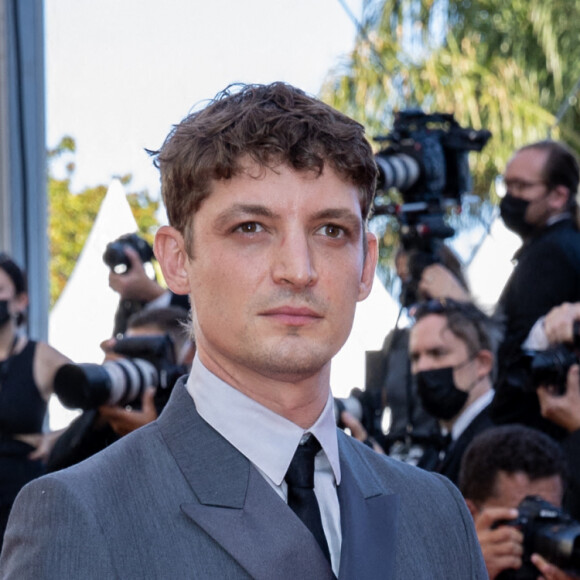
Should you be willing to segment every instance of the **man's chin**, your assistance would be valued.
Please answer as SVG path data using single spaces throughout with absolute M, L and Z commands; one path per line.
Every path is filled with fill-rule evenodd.
M 313 377 L 330 367 L 330 361 L 333 355 L 330 351 L 311 347 L 312 348 L 275 349 L 262 356 L 255 357 L 254 361 L 255 365 L 254 367 L 257 372 L 274 380 L 286 382 L 299 382 Z

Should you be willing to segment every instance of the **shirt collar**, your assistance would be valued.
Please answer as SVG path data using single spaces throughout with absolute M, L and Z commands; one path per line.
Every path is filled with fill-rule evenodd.
M 455 422 L 451 430 L 452 441 L 457 440 L 477 415 L 487 406 L 491 403 L 494 393 L 493 389 L 490 389 L 479 397 L 465 409 Z
M 332 469 L 337 485 L 339 485 L 341 478 L 333 398 L 330 392 L 327 402 L 321 414 L 313 425 L 307 431 L 267 408 L 220 379 L 206 368 L 196 355 L 186 386 L 193 399 L 199 415 L 273 481 L 277 485 L 281 484 L 297 447 L 306 433 L 311 433 L 318 439 Z

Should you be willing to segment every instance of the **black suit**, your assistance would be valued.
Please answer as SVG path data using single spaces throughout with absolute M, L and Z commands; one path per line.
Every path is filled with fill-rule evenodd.
M 496 392 L 491 408 L 491 416 L 496 423 L 523 423 L 543 430 L 555 436 L 561 435 L 552 424 L 541 418 L 537 396 L 529 387 L 522 359 L 521 347 L 535 321 L 563 302 L 575 302 L 580 300 L 580 234 L 568 217 L 542 230 L 524 245 L 517 255 L 517 264 L 502 293 L 498 307 L 498 314 L 504 317 L 505 335 L 498 354 L 499 371 Z
M 435 471 L 445 476 L 457 485 L 458 483 L 461 460 L 467 448 L 473 439 L 480 433 L 495 426 L 490 416 L 490 407 L 488 404 L 471 422 L 467 427 L 455 441 L 451 442 L 442 459 L 436 467 Z

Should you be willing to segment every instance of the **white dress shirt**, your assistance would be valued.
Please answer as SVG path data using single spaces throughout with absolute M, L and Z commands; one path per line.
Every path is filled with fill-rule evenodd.
M 341 548 L 340 510 L 336 488 L 341 479 L 333 398 L 330 392 L 327 403 L 318 419 L 307 431 L 260 404 L 220 379 L 208 370 L 196 355 L 187 383 L 187 389 L 193 399 L 200 416 L 248 459 L 256 468 L 279 496 L 287 503 L 287 486 L 284 478 L 297 447 L 301 440 L 311 433 L 318 439 L 322 448 L 315 461 L 315 493 L 320 507 L 322 523 L 328 543 L 333 571 L 338 576 Z

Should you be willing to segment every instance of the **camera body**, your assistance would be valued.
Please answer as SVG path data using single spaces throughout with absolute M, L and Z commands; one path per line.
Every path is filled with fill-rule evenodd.
M 143 336 L 129 337 L 117 340 L 113 351 L 125 357 L 117 360 L 106 361 L 102 366 L 92 363 L 68 364 L 63 366 L 57 371 L 54 381 L 54 391 L 63 405 L 67 408 L 89 410 L 103 405 L 138 406 L 145 390 L 149 387 L 156 387 L 155 402 L 157 408 L 163 408 L 178 377 L 187 372 L 187 366 L 175 364 L 174 344 L 168 334 L 161 336 Z
M 566 345 L 562 344 L 556 347 L 541 351 L 529 351 L 525 354 L 528 358 L 527 364 L 531 379 L 531 388 L 534 390 L 542 385 L 551 385 L 554 389 L 553 394 L 561 396 L 566 393 L 566 384 L 568 371 L 573 364 L 579 364 L 580 362 L 575 352 Z
M 570 344 L 563 343 L 551 348 L 539 351 L 531 350 L 524 351 L 524 365 L 531 378 L 531 388 L 534 390 L 543 385 L 549 385 L 555 388 L 554 394 L 562 396 L 566 393 L 567 374 L 571 366 L 575 364 L 580 364 L 580 360 L 577 353 L 580 348 L 580 321 L 573 322 L 573 342 Z
M 410 278 L 404 287 L 402 302 L 405 307 L 417 300 L 416 289 L 424 268 L 439 261 L 436 255 L 437 246 L 445 239 L 453 236 L 455 232 L 444 220 L 447 209 L 460 204 L 462 195 L 471 190 L 471 178 L 467 155 L 471 151 L 481 151 L 491 136 L 490 131 L 459 127 L 453 115 L 440 113 L 426 114 L 419 110 L 407 110 L 396 113 L 393 131 L 386 136 L 376 138 L 380 142 L 385 141 L 390 144 L 375 156 L 379 172 L 377 194 L 373 208 L 373 215 L 394 215 L 398 221 L 401 246 L 409 253 Z M 400 191 L 404 203 L 400 205 L 393 204 L 388 197 L 391 189 Z
M 103 260 L 106 265 L 117 274 L 122 274 L 127 272 L 131 268 L 131 263 L 125 251 L 128 246 L 136 251 L 143 263 L 150 262 L 154 256 L 153 249 L 149 243 L 135 233 L 131 233 L 122 236 L 107 245 L 103 256 Z
M 580 573 L 580 524 L 570 516 L 538 496 L 526 496 L 518 506 L 518 517 L 513 520 L 504 520 L 495 522 L 494 528 L 503 525 L 518 527 L 524 535 L 522 559 L 523 563 L 521 568 L 517 570 L 505 570 L 497 576 L 498 580 L 536 580 L 540 574 L 537 568 L 531 563 L 530 558 L 533 553 L 538 553 L 548 561 L 565 571 L 576 574 Z

